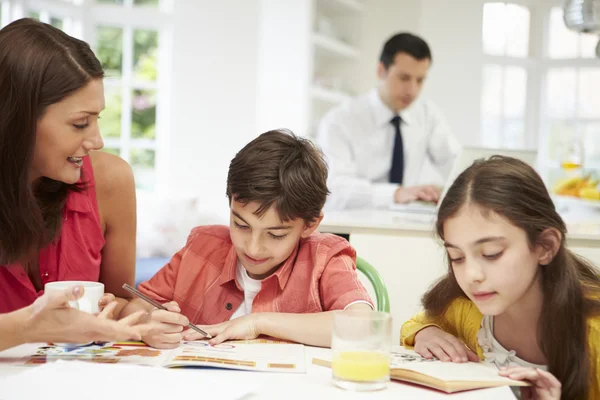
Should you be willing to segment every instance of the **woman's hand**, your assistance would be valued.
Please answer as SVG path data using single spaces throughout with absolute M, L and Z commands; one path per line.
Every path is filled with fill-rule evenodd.
M 146 314 L 145 312 L 137 312 L 119 321 L 105 318 L 107 314 L 112 313 L 117 303 L 112 302 L 105 306 L 101 314 L 103 315 L 96 316 L 70 307 L 68 302 L 77 300 L 83 296 L 85 289 L 81 286 L 74 286 L 61 292 L 45 294 L 36 300 L 32 305 L 20 310 L 19 327 L 27 342 L 55 342 L 84 343 L 92 341 L 106 341 L 139 340 L 151 328 L 146 324 L 138 324 Z
M 98 306 L 101 314 L 105 308 L 111 303 L 115 302 L 116 298 L 113 294 L 109 293 L 105 293 L 98 302 Z M 115 319 L 113 314 L 112 311 L 109 313 L 104 313 L 104 317 L 107 318 L 111 319 Z

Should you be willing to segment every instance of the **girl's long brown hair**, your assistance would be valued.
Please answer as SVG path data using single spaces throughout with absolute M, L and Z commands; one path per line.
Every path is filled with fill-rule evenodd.
M 479 160 L 463 172 L 450 187 L 440 206 L 436 226 L 438 236 L 444 241 L 444 223 L 455 215 L 463 205 L 473 204 L 504 217 L 526 232 L 531 247 L 538 245 L 546 246 L 539 235 L 548 228 L 554 228 L 561 232 L 562 240 L 559 250 L 550 264 L 541 267 L 542 286 L 544 302 L 539 322 L 539 342 L 547 360 L 549 369 L 562 383 L 562 399 L 586 398 L 589 388 L 591 364 L 588 355 L 587 332 L 587 317 L 600 315 L 600 273 L 586 261 L 566 248 L 565 239 L 567 232 L 566 225 L 559 215 L 541 178 L 528 164 L 510 157 L 494 156 L 486 160 Z M 423 296 L 422 303 L 429 316 L 441 316 L 453 300 L 459 297 L 468 298 L 458 285 L 448 257 L 448 274 L 439 281 Z
M 0 266 L 28 258 L 55 237 L 61 226 L 62 212 L 69 191 L 81 189 L 80 185 L 69 185 L 43 177 L 34 186 L 30 181 L 30 166 L 32 162 L 36 137 L 36 126 L 48 106 L 58 102 L 84 86 L 93 79 L 104 77 L 102 67 L 87 43 L 74 38 L 51 26 L 31 19 L 21 19 L 10 24 L 0 30 Z

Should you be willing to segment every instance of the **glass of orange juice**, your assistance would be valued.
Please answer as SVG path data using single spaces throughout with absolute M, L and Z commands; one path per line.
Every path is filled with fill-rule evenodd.
M 391 349 L 391 317 L 388 313 L 369 311 L 345 311 L 334 314 L 333 319 L 332 344 L 332 371 L 334 384 L 344 389 L 360 391 L 368 391 L 384 389 L 388 384 L 390 377 L 389 356 Z

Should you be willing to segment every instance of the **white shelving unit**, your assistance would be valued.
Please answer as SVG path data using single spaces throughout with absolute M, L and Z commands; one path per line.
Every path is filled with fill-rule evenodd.
M 312 79 L 311 94 L 309 136 L 314 136 L 316 126 L 325 113 L 338 104 L 348 99 L 355 94 L 356 90 L 353 86 L 356 74 L 356 67 L 361 55 L 358 48 L 364 8 L 363 2 L 358 0 L 313 0 L 313 26 Z
M 321 2 L 320 7 L 327 11 L 331 14 L 335 14 L 339 15 L 342 14 L 361 13 L 364 9 L 364 5 L 362 1 L 354 0 L 318 0 Z
M 259 131 L 281 127 L 288 127 L 298 134 L 313 137 L 318 120 L 331 108 L 357 94 L 356 81 L 358 63 L 361 56 L 359 48 L 361 28 L 363 24 L 365 5 L 362 0 L 307 0 L 292 2 L 277 0 L 260 0 L 261 14 L 259 33 L 259 77 L 257 103 L 257 126 Z
M 350 45 L 343 42 L 335 38 L 332 38 L 316 32 L 313 36 L 313 42 L 315 46 L 317 51 L 321 51 L 326 53 L 330 53 L 336 56 L 347 58 L 351 60 L 358 60 L 359 56 L 358 50 Z
M 349 99 L 351 96 L 343 92 L 338 91 L 322 87 L 315 85 L 311 86 L 311 95 L 314 102 L 315 100 L 333 104 L 337 104 Z

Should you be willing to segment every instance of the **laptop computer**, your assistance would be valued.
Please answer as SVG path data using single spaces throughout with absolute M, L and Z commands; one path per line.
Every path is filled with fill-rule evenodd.
M 390 210 L 414 214 L 436 215 L 438 207 L 445 195 L 456 178 L 477 159 L 488 158 L 494 155 L 498 155 L 507 156 L 519 159 L 536 168 L 538 149 L 515 149 L 493 148 L 469 146 L 464 146 L 461 149 L 446 180 L 441 194 L 440 201 L 436 204 L 419 201 L 406 204 L 394 204 L 390 206 Z

